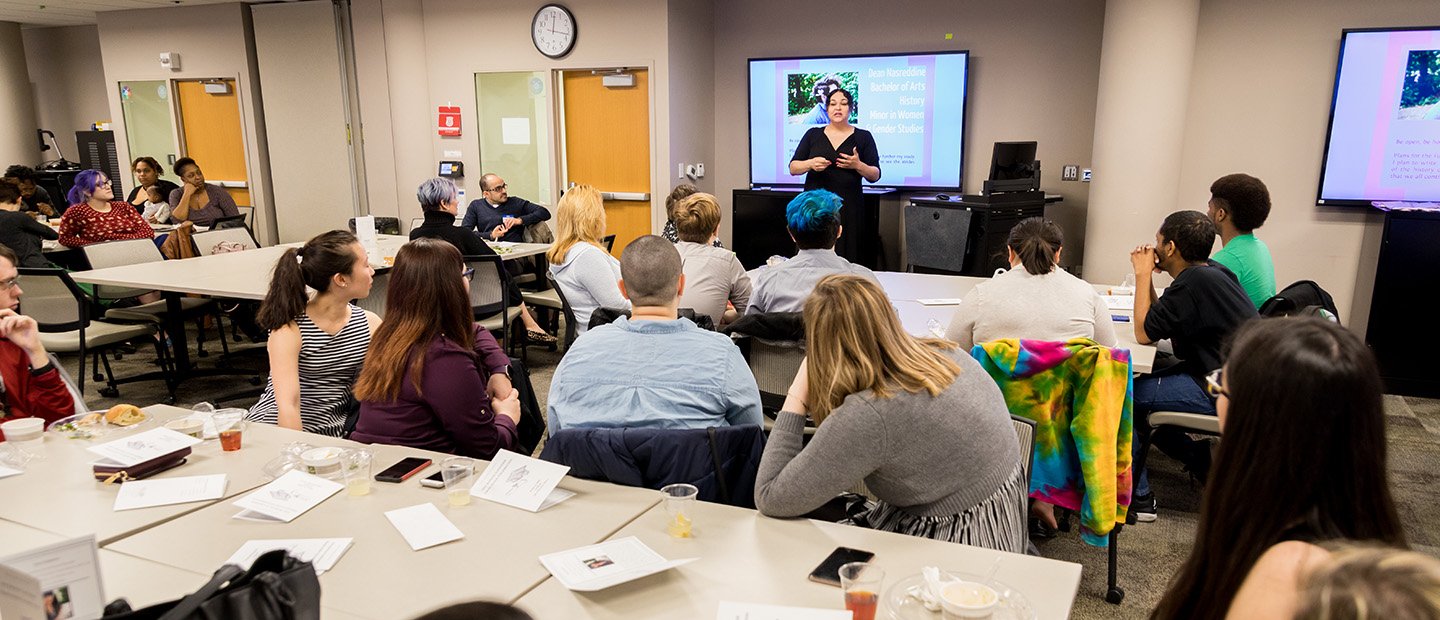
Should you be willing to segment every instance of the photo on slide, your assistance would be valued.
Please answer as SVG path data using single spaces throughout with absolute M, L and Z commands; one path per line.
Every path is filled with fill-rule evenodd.
M 858 92 L 858 72 L 832 72 L 830 73 L 794 73 L 786 75 L 787 85 L 787 115 L 789 124 L 811 124 L 822 125 L 830 122 L 826 113 L 826 99 L 833 90 L 842 88 L 852 94 L 850 122 L 855 123 L 859 119 Z
M 1402 86 L 1397 116 L 1397 120 L 1440 120 L 1440 50 L 1411 50 L 1409 55 Z

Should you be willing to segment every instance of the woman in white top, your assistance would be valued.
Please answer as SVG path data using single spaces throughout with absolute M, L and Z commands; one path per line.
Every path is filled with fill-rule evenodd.
M 600 192 L 590 185 L 576 185 L 565 192 L 557 204 L 556 213 L 557 230 L 555 242 L 546 255 L 551 265 L 550 272 L 575 314 L 577 332 L 582 333 L 587 330 L 591 315 L 598 308 L 629 310 L 631 306 L 619 290 L 618 282 L 621 276 L 620 263 L 603 248 L 602 241 L 605 231 L 605 213 Z
M 672 214 L 678 237 L 676 248 L 682 258 L 685 283 L 679 307 L 692 309 L 698 314 L 709 315 L 717 328 L 733 321 L 747 306 L 751 293 L 751 280 L 734 252 L 714 245 L 721 217 L 718 202 L 714 196 L 707 193 L 697 192 L 675 203 Z
M 1057 267 L 1064 236 L 1058 226 L 1049 220 L 1033 217 L 1021 221 L 1010 232 L 1007 243 L 1011 268 L 978 285 L 965 296 L 945 335 L 968 350 L 976 344 L 1006 338 L 1018 338 L 1051 341 L 1064 341 L 1074 338 L 1088 338 L 1103 346 L 1114 347 L 1117 341 L 1109 311 L 1103 299 L 1091 285 Z

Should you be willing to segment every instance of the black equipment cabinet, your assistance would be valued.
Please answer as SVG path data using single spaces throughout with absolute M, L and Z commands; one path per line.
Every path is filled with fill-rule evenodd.
M 968 195 L 948 200 L 938 200 L 933 197 L 915 197 L 910 199 L 906 212 L 906 263 L 915 271 L 988 277 L 998 268 L 1009 266 L 1006 244 L 1010 228 L 1027 217 L 1044 217 L 1046 198 L 1042 191 L 990 195 Z
M 1366 339 L 1377 359 L 1388 393 L 1424 397 L 1440 397 L 1440 363 L 1436 362 L 1435 352 L 1440 346 L 1440 321 L 1436 321 L 1434 302 L 1437 288 L 1436 274 L 1440 274 L 1440 212 L 1387 212 L 1372 296 Z

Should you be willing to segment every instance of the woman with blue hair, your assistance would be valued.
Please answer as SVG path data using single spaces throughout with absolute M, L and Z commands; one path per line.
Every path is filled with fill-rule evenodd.
M 850 125 L 854 97 L 846 89 L 838 88 L 829 92 L 825 101 L 829 124 L 809 129 L 801 139 L 789 165 L 791 175 L 805 174 L 805 190 L 825 189 L 839 195 L 843 202 L 841 223 L 848 233 L 836 248 L 838 254 L 847 259 L 874 268 L 878 252 L 878 215 L 875 210 L 866 208 L 862 187 L 862 179 L 875 184 L 881 177 L 877 147 L 872 133 Z
M 78 247 L 110 241 L 136 239 L 154 239 L 154 230 L 133 207 L 124 201 L 115 199 L 111 182 L 104 173 L 96 170 L 87 170 L 79 173 L 67 195 L 70 206 L 64 214 L 59 233 L 59 243 L 69 247 Z

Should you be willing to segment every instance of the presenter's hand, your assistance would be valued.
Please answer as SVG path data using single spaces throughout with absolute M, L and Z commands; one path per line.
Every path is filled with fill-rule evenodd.
M 852 154 L 838 153 L 838 157 L 836 161 L 837 166 L 844 169 L 857 169 L 862 163 L 858 156 L 858 149 L 852 149 Z
M 1136 274 L 1145 274 L 1157 269 L 1154 245 L 1144 244 L 1135 248 L 1131 253 L 1132 265 Z
M 805 161 L 806 165 L 811 171 L 818 172 L 822 171 L 829 167 L 831 163 L 829 159 L 822 157 L 816 157 Z

